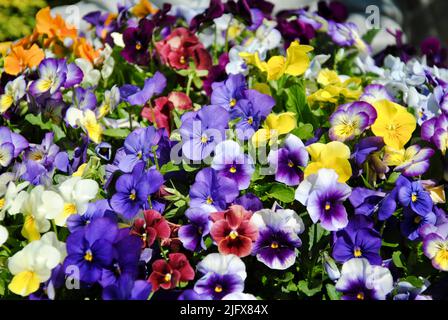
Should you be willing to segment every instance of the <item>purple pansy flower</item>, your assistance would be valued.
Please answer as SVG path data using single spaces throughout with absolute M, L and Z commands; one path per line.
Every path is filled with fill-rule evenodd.
M 360 101 L 364 101 L 370 103 L 381 100 L 385 100 L 394 101 L 396 100 L 390 95 L 385 86 L 378 84 L 371 84 L 367 86 L 364 89 L 363 93 L 360 98 Z
M 352 205 L 354 209 L 355 214 L 359 214 L 368 216 L 378 210 L 379 205 L 382 200 L 386 195 L 386 193 L 365 188 L 361 187 L 357 187 L 352 190 L 349 200 Z
M 349 196 L 351 192 L 351 188 L 347 184 L 338 182 L 338 176 L 333 169 L 320 169 L 317 173 L 309 176 L 299 185 L 295 195 L 296 199 L 306 206 L 313 223 L 320 221 L 321 226 L 328 231 L 335 231 L 344 228 L 348 223 L 347 213 L 343 203 Z
M 307 164 L 309 159 L 309 155 L 302 141 L 297 136 L 289 134 L 284 141 L 284 146 L 277 150 L 273 149 L 272 148 L 268 156 L 268 160 L 270 164 L 275 170 L 275 180 L 290 186 L 298 185 L 303 179 L 303 169 Z
M 224 108 L 217 106 L 210 105 L 202 107 L 198 112 L 190 112 L 184 115 L 182 124 L 180 128 L 183 143 L 182 148 L 183 154 L 189 159 L 194 161 L 201 160 L 209 156 L 217 144 L 225 138 L 225 130 L 228 126 L 229 117 L 228 113 Z
M 135 280 L 130 276 L 125 274 L 125 275 L 120 276 L 116 283 L 106 287 L 103 289 L 102 296 L 103 300 L 147 300 L 151 292 L 152 288 L 151 284 L 144 280 Z
M 357 32 L 357 26 L 354 22 L 339 23 L 332 21 L 328 21 L 328 33 L 334 42 L 336 44 L 340 46 L 345 46 L 345 47 L 354 45 L 356 40 L 355 36 Z
M 147 171 L 144 170 L 145 163 L 139 163 L 133 167 L 132 173 L 126 173 L 118 178 L 115 185 L 116 192 L 112 197 L 110 201 L 111 207 L 117 212 L 123 215 L 127 219 L 131 219 L 141 210 L 149 208 L 148 201 L 148 196 L 158 191 L 163 183 L 163 177 L 160 172 L 153 168 L 151 168 Z
M 435 153 L 433 149 L 429 148 L 423 148 L 418 145 L 412 145 L 405 150 L 403 157 L 403 162 L 395 167 L 394 171 L 402 172 L 403 175 L 407 177 L 415 177 L 423 175 L 429 168 L 430 164 L 430 159 Z M 388 154 L 387 152 L 383 160 L 388 165 Z M 393 152 L 391 156 L 393 159 Z
M 196 15 L 191 19 L 190 26 L 190 30 L 194 32 L 196 32 L 201 25 L 201 24 L 205 23 L 209 23 L 216 19 L 220 17 L 224 14 L 224 5 L 221 0 L 211 0 L 208 8 L 203 11 L 203 12 Z
M 83 74 L 80 68 L 74 63 L 67 64 L 65 59 L 46 58 L 40 63 L 38 71 L 39 75 L 38 79 L 32 82 L 29 88 L 29 92 L 34 96 L 38 96 L 47 93 L 53 96 L 61 87 L 68 88 L 80 83 L 83 78 Z
M 335 286 L 338 291 L 342 292 L 343 296 L 342 297 L 343 300 L 385 300 L 387 295 L 393 290 L 393 279 L 389 269 L 381 266 L 372 266 L 366 258 L 354 258 L 344 263 L 342 268 L 341 275 Z
M 224 108 L 229 111 L 235 106 L 239 100 L 244 98 L 244 92 L 247 88 L 245 77 L 243 74 L 239 74 L 233 75 L 231 74 L 225 81 L 212 83 L 211 104 L 220 106 Z
M 239 193 L 236 182 L 231 179 L 224 176 L 220 176 L 216 171 L 211 168 L 205 168 L 198 172 L 195 179 L 195 183 L 191 186 L 189 196 L 190 194 L 190 207 L 201 207 L 209 212 L 226 210 L 228 204 L 235 200 Z
M 432 118 L 424 122 L 421 127 L 421 139 L 431 142 L 441 151 L 444 156 L 448 146 L 448 115 L 442 114 L 437 117 Z
M 337 232 L 336 235 L 336 240 L 333 249 L 333 256 L 336 261 L 343 263 L 353 258 L 365 258 L 373 265 L 380 265 L 382 261 L 379 251 L 382 244 L 381 237 L 378 231 L 375 230 L 373 226 L 373 221 L 369 218 L 363 215 L 355 215 L 350 221 L 346 228 Z
M 252 175 L 255 170 L 254 163 L 251 157 L 247 155 L 241 150 L 241 146 L 236 142 L 231 140 L 227 140 L 218 144 L 215 149 L 215 155 L 212 162 L 211 167 L 218 172 L 219 175 L 232 179 L 237 183 L 239 190 L 248 189 Z
M 367 160 L 368 156 L 374 152 L 381 150 L 385 145 L 382 137 L 367 137 L 362 139 L 356 144 L 354 148 L 354 152 L 352 153 L 351 157 L 359 167 Z
M 197 266 L 198 272 L 204 275 L 195 283 L 194 290 L 199 295 L 211 298 L 218 301 L 228 294 L 238 292 L 243 292 L 244 288 L 244 280 L 246 279 L 247 275 L 244 264 L 240 258 L 232 254 L 224 255 L 217 253 L 213 253 L 206 256 Z
M 201 249 L 206 250 L 206 247 L 204 241 L 204 237 L 209 234 L 212 223 L 209 217 L 209 213 L 201 208 L 190 208 L 185 212 L 185 216 L 189 219 L 190 223 L 182 226 L 179 228 L 178 235 L 182 243 L 185 248 L 191 251 L 200 251 Z
M 81 110 L 86 110 L 88 109 L 93 110 L 95 109 L 97 104 L 97 100 L 95 94 L 91 90 L 85 89 L 81 87 L 77 87 L 74 89 L 73 100 L 73 106 L 74 106 Z
M 81 229 L 94 220 L 99 218 L 106 217 L 115 220 L 117 219 L 116 213 L 111 208 L 107 199 L 103 199 L 95 202 L 89 203 L 86 212 L 81 215 L 77 214 L 70 215 L 67 219 L 66 224 L 68 229 L 72 233 Z
M 129 62 L 141 65 L 148 65 L 150 58 L 150 54 L 148 51 L 149 45 L 152 38 L 153 30 L 155 26 L 153 22 L 147 19 L 141 19 L 137 27 L 130 27 L 126 29 L 123 33 L 123 40 L 126 47 L 121 51 L 121 55 Z
M 241 140 L 246 140 L 250 139 L 257 129 L 258 130 L 261 124 L 271 112 L 275 104 L 275 100 L 271 96 L 261 93 L 256 90 L 249 89 L 244 92 L 244 99 L 239 100 L 235 107 L 230 112 L 232 119 L 240 118 L 240 121 L 236 125 L 237 137 Z
M 28 141 L 21 135 L 13 132 L 7 127 L 0 127 L 0 167 L 7 167 L 11 162 L 15 158 L 19 156 L 19 154 L 29 146 Z
M 240 205 L 246 209 L 247 210 L 254 212 L 258 211 L 262 209 L 263 209 L 263 204 L 259 198 L 255 195 L 254 194 L 249 192 L 238 198 L 234 201 L 234 204 L 236 204 Z
M 402 234 L 406 236 L 409 240 L 416 240 L 420 238 L 420 230 L 423 226 L 428 225 L 435 225 L 437 218 L 433 212 L 429 212 L 424 215 L 420 215 L 414 212 L 410 208 L 405 208 L 403 213 L 404 217 L 401 223 L 401 228 Z
M 91 284 L 97 282 L 101 276 L 103 268 L 107 268 L 111 266 L 114 255 L 114 250 L 113 245 L 118 233 L 118 226 L 114 221 L 108 218 L 100 218 L 95 220 L 84 228 L 74 232 L 67 237 L 67 256 L 64 263 L 64 270 L 71 270 L 68 266 L 77 266 L 79 270 L 79 276 L 81 281 Z
M 331 115 L 329 120 L 331 127 L 329 131 L 329 135 L 331 139 L 343 142 L 354 138 L 362 133 L 375 122 L 377 115 L 375 108 L 367 102 L 357 101 L 358 102 L 349 103 L 339 106 L 337 110 Z
M 416 213 L 422 216 L 424 216 L 431 212 L 432 212 L 433 203 L 429 193 L 423 187 L 420 181 L 414 181 L 412 182 L 407 179 L 404 179 L 403 182 L 399 188 L 397 196 L 400 203 L 403 207 L 408 207 L 412 209 Z
M 161 72 L 157 71 L 152 77 L 145 80 L 143 88 L 141 90 L 137 87 L 130 85 L 126 85 L 120 88 L 120 95 L 122 99 L 126 101 L 131 105 L 144 105 L 155 95 L 162 93 L 166 86 L 166 78 Z
M 425 235 L 423 241 L 423 251 L 426 257 L 431 259 L 433 267 L 439 270 L 444 271 L 448 271 L 448 222 L 440 225 L 431 232 Z
M 263 209 L 254 213 L 251 218 L 251 222 L 255 224 L 259 231 L 259 235 L 253 247 L 252 254 L 256 256 L 258 260 L 272 269 L 280 270 L 284 270 L 290 267 L 295 263 L 297 254 L 297 249 L 302 243 L 298 235 L 304 231 L 304 225 L 301 218 L 292 210 L 279 209 L 275 211 L 267 209 Z

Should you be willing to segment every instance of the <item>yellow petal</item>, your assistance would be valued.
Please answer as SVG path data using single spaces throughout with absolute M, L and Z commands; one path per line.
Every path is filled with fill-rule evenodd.
M 280 78 L 284 73 L 286 65 L 285 64 L 285 58 L 282 56 L 273 56 L 268 60 L 266 68 L 267 68 L 267 74 L 268 72 L 267 79 L 270 80 L 276 80 Z
M 32 241 L 39 240 L 41 237 L 40 233 L 39 233 L 35 219 L 31 216 L 26 214 L 24 224 L 21 233 L 22 235 L 31 242 Z
M 261 93 L 272 96 L 271 91 L 269 85 L 265 83 L 255 83 L 252 87 L 252 89 L 256 90 Z
M 317 82 L 323 86 L 326 86 L 332 84 L 336 84 L 341 85 L 341 82 L 339 78 L 337 73 L 335 71 L 325 68 L 319 72 L 317 79 Z
M 72 174 L 72 176 L 77 177 L 82 177 L 84 173 L 87 166 L 87 163 L 85 163 L 81 164 L 78 168 L 77 171 Z
M 286 112 L 277 115 L 275 114 L 271 114 L 266 118 L 266 122 L 265 123 L 268 128 L 272 130 L 275 130 L 278 135 L 280 135 L 288 133 L 293 130 L 297 126 L 297 122 L 295 113 L 291 112 Z
M 323 166 L 321 162 L 312 162 L 308 164 L 304 171 L 304 174 L 305 178 L 313 174 L 317 174 L 318 171 L 323 168 Z
M 310 46 L 305 46 L 299 45 L 298 41 L 293 41 L 287 51 L 286 62 L 286 66 L 285 73 L 295 76 L 302 75 L 308 68 L 310 63 L 310 59 L 306 53 L 314 49 Z
M 31 271 L 22 271 L 13 277 L 11 282 L 8 286 L 9 290 L 18 295 L 27 296 L 39 289 L 40 280 L 37 274 Z
M 405 163 L 405 150 L 403 149 L 399 149 L 399 150 L 386 146 L 385 148 L 385 152 L 383 160 L 386 165 L 389 166 L 396 166 L 401 165 L 404 161 Z
M 312 161 L 319 161 L 321 152 L 325 148 L 325 144 L 321 143 L 313 143 L 306 148 L 311 157 Z
M 349 159 L 350 157 L 350 150 L 348 146 L 341 142 L 337 141 L 333 141 L 327 144 L 326 144 L 324 149 L 322 150 L 320 155 L 321 159 L 328 159 L 337 157 L 340 158 L 345 159 Z
M 270 130 L 268 129 L 259 129 L 252 137 L 252 144 L 256 147 L 258 148 L 259 147 L 266 144 L 270 139 Z

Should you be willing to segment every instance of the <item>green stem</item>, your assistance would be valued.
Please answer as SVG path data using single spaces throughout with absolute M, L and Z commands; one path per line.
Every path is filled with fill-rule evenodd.
M 152 151 L 153 153 L 155 165 L 158 171 L 160 171 L 160 169 L 157 157 L 156 150 L 153 149 Z
M 190 91 L 193 78 L 193 74 L 191 72 L 188 76 L 188 79 L 186 91 L 186 95 L 189 96 Z
M 130 131 L 134 130 L 133 129 L 132 124 L 132 106 L 129 106 L 128 112 L 129 116 L 129 123 Z
M 6 251 L 7 251 L 8 255 L 11 255 L 11 250 L 7 247 L 4 245 L 0 246 Z
M 57 241 L 58 239 L 59 241 L 57 227 L 55 221 L 53 220 L 51 220 L 52 225 L 54 233 L 55 233 Z

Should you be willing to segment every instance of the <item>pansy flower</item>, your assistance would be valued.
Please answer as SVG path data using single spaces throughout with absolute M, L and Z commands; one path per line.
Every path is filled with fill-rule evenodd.
M 374 229 L 373 222 L 371 219 L 363 215 L 356 215 L 350 220 L 348 225 L 342 230 L 336 232 L 336 240 L 333 249 L 333 256 L 337 262 L 343 263 L 353 258 L 365 258 L 373 265 L 380 265 L 382 261 L 379 251 L 382 243 L 380 233 Z
M 165 239 L 169 238 L 171 233 L 169 225 L 167 221 L 160 213 L 155 210 L 145 210 L 143 213 L 143 218 L 137 218 L 135 219 L 131 230 L 131 234 L 137 235 L 142 238 L 142 246 L 143 248 L 152 246 L 156 239 Z
M 375 122 L 377 116 L 376 111 L 370 104 L 366 102 L 360 101 L 342 105 L 331 115 L 329 120 L 331 127 L 329 133 L 329 135 L 332 140 L 345 141 L 350 140 L 364 132 L 369 127 Z
M 342 267 L 341 276 L 335 286 L 337 290 L 343 294 L 342 297 L 343 300 L 385 300 L 387 295 L 393 290 L 393 279 L 389 269 L 381 266 L 372 266 L 366 258 L 353 258 L 344 263 Z
M 231 73 L 225 81 L 219 82 L 214 82 L 212 85 L 211 104 L 220 106 L 224 108 L 229 111 L 236 106 L 237 102 L 244 97 L 244 92 L 247 88 L 246 81 L 244 75 L 240 74 L 232 75 Z
M 240 293 L 244 291 L 244 282 L 247 276 L 245 264 L 240 258 L 232 254 L 224 255 L 217 253 L 211 253 L 205 257 L 202 261 L 197 264 L 197 271 L 203 275 L 196 283 L 193 290 L 198 294 L 213 299 L 218 300 L 231 293 Z
M 45 55 L 43 51 L 37 44 L 33 44 L 30 48 L 26 49 L 22 45 L 12 46 L 9 54 L 5 57 L 4 64 L 5 72 L 12 75 L 17 75 L 22 72 L 27 68 L 33 68 L 39 65 L 45 57 Z
M 439 226 L 434 231 L 429 233 L 424 237 L 423 242 L 423 251 L 426 257 L 431 259 L 433 267 L 439 270 L 444 271 L 448 271 L 448 224 L 445 223 Z
M 302 220 L 293 210 L 285 209 L 272 210 L 264 209 L 254 213 L 250 221 L 257 226 L 259 232 L 259 236 L 254 244 L 253 253 L 259 261 L 263 263 L 272 269 L 280 270 L 284 270 L 295 264 L 297 253 L 297 249 L 302 243 L 298 235 L 304 231 L 304 225 Z
M 141 19 L 137 27 L 130 27 L 126 29 L 123 33 L 123 40 L 125 44 L 125 48 L 121 51 L 121 55 L 129 62 L 141 65 L 146 65 L 149 63 L 150 55 L 148 51 L 149 45 L 151 41 L 152 37 L 153 30 L 155 26 L 153 22 L 147 19 Z
M 189 250 L 194 251 L 200 251 L 201 249 L 205 250 L 206 246 L 203 238 L 209 234 L 212 223 L 208 212 L 200 208 L 190 208 L 185 212 L 185 216 L 189 219 L 189 223 L 181 226 L 178 231 L 178 235 L 184 247 Z
M 156 292 L 159 288 L 166 289 L 170 289 L 174 288 L 179 285 L 180 282 L 185 282 L 193 280 L 195 273 L 189 262 L 184 254 L 180 253 L 170 253 L 168 256 L 168 261 L 161 259 L 154 261 L 152 265 L 152 272 L 148 279 L 152 286 L 152 290 Z
M 253 135 L 251 139 L 254 146 L 258 148 L 259 147 L 267 144 L 268 143 L 271 145 L 275 143 L 280 135 L 284 135 L 292 131 L 297 125 L 296 114 L 291 112 L 286 112 L 279 114 L 270 114 L 266 119 L 261 129 L 257 130 Z
M 19 156 L 21 152 L 27 148 L 29 144 L 25 138 L 21 135 L 17 133 L 12 132 L 8 127 L 0 127 L 0 167 L 7 167 L 11 162 L 15 158 Z
M 351 188 L 347 184 L 338 182 L 338 175 L 333 169 L 320 169 L 317 173 L 309 176 L 300 184 L 296 191 L 295 198 L 305 205 L 313 223 L 320 221 L 321 226 L 325 229 L 331 231 L 335 231 L 344 228 L 348 223 L 348 218 L 346 210 L 343 203 L 349 196 L 351 192 Z
M 212 162 L 211 167 L 218 172 L 218 174 L 231 179 L 237 183 L 239 190 L 243 190 L 249 187 L 251 177 L 255 169 L 253 160 L 249 155 L 245 155 L 240 146 L 236 141 L 227 140 L 218 144 L 215 149 L 215 155 Z
M 405 149 L 398 150 L 388 147 L 385 150 L 385 154 L 383 160 L 385 164 L 391 166 L 395 166 L 394 171 L 402 172 L 403 176 L 410 177 L 421 176 L 429 169 L 430 163 L 430 158 L 436 153 L 430 148 L 423 148 L 418 145 L 412 145 Z
M 437 219 L 436 215 L 432 211 L 428 212 L 424 215 L 420 215 L 414 212 L 410 208 L 405 208 L 403 214 L 403 220 L 401 223 L 401 228 L 402 234 L 406 236 L 409 240 L 415 240 L 420 239 L 420 231 L 423 226 L 428 225 L 433 225 L 436 223 Z
M 444 156 L 448 146 L 448 115 L 442 114 L 437 117 L 435 117 L 424 122 L 421 127 L 421 135 L 422 139 L 431 142 L 441 151 Z
M 21 99 L 25 96 L 26 83 L 23 76 L 20 76 L 7 83 L 4 89 L 4 93 L 0 97 L 0 113 L 3 113 L 13 106 L 17 105 Z
M 131 276 L 127 275 L 123 275 L 119 277 L 116 283 L 107 286 L 103 289 L 102 296 L 102 300 L 147 300 L 152 290 L 151 285 L 147 281 L 143 280 L 134 280 Z
M 285 139 L 282 147 L 277 150 L 273 149 L 272 148 L 268 156 L 268 160 L 270 164 L 275 170 L 275 180 L 291 186 L 298 185 L 303 179 L 303 169 L 308 163 L 309 156 L 304 144 L 299 138 L 291 134 L 289 134 Z
M 229 209 L 223 212 L 217 212 L 211 213 L 211 218 L 213 222 L 210 233 L 214 241 L 217 243 L 219 252 L 223 254 L 233 254 L 242 257 L 249 255 L 252 249 L 252 243 L 258 238 L 258 231 L 256 225 L 250 221 L 252 214 L 251 212 L 238 205 L 232 205 Z

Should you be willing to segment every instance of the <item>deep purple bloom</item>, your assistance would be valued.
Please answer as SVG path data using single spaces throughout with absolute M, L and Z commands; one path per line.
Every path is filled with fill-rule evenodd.
M 429 193 L 423 187 L 420 181 L 411 182 L 407 179 L 402 181 L 404 182 L 398 190 L 398 199 L 402 206 L 411 208 L 414 212 L 422 216 L 424 216 L 432 212 L 433 203 Z
M 65 271 L 73 270 L 68 266 L 77 266 L 79 270 L 79 276 L 81 281 L 91 284 L 97 282 L 101 276 L 103 268 L 107 268 L 111 266 L 113 260 L 114 254 L 113 244 L 118 234 L 118 227 L 116 223 L 108 218 L 100 218 L 95 220 L 84 228 L 77 231 L 69 235 L 67 239 L 67 256 L 64 263 Z
M 270 164 L 275 170 L 275 180 L 290 186 L 298 185 L 303 179 L 303 168 L 308 164 L 309 156 L 304 144 L 299 138 L 293 135 L 288 135 L 284 142 L 284 146 L 277 150 L 271 150 L 268 157 Z
M 448 55 L 447 48 L 443 47 L 442 46 L 441 42 L 438 38 L 434 37 L 428 37 L 422 42 L 420 47 L 422 54 L 426 56 L 426 61 L 429 66 L 435 66 L 443 68 L 446 68 L 447 64 L 446 65 Z
M 135 280 L 128 275 L 123 275 L 119 277 L 116 283 L 106 287 L 103 290 L 102 296 L 103 300 L 147 300 L 151 292 L 152 288 L 151 284 L 144 280 Z
M 81 87 L 77 87 L 74 89 L 73 100 L 73 105 L 77 107 L 78 109 L 85 110 L 87 109 L 94 110 L 97 104 L 97 100 L 95 94 L 91 90 L 85 89 Z
M 178 232 L 178 235 L 182 243 L 185 248 L 191 251 L 200 251 L 201 249 L 206 250 L 206 247 L 204 241 L 204 237 L 209 234 L 212 223 L 209 217 L 209 213 L 201 208 L 190 208 L 185 212 L 185 216 L 189 219 L 190 223 L 185 225 L 181 226 Z
M 226 72 L 225 69 L 226 66 L 229 62 L 229 57 L 228 53 L 225 52 L 220 55 L 218 60 L 218 64 L 211 67 L 207 76 L 203 81 L 203 87 L 205 91 L 208 96 L 211 96 L 212 92 L 212 85 L 217 82 L 221 81 L 225 81 L 228 77 Z
M 224 275 L 214 273 L 209 275 L 206 279 L 201 279 L 197 281 L 195 287 L 195 291 L 202 295 L 210 296 L 214 300 L 220 300 L 226 295 L 233 292 L 243 291 L 244 287 L 244 283 L 241 282 L 241 278 L 239 276 L 231 274 L 222 274 Z M 219 286 L 219 290 L 215 289 Z
M 190 23 L 190 30 L 194 32 L 196 32 L 201 25 L 205 23 L 212 23 L 213 20 L 222 16 L 224 12 L 224 5 L 221 0 L 211 0 L 208 8 L 203 12 L 193 17 L 193 18 Z
M 116 213 L 112 209 L 106 199 L 102 199 L 95 202 L 88 203 L 88 207 L 85 213 L 81 215 L 77 214 L 70 215 L 67 219 L 66 224 L 68 229 L 72 233 L 81 229 L 94 220 L 103 217 L 107 217 L 113 220 L 117 220 Z
M 234 204 L 236 204 L 240 205 L 249 211 L 255 212 L 260 210 L 263 209 L 263 204 L 259 198 L 255 195 L 254 194 L 249 192 L 238 198 L 234 201 Z
M 212 83 L 211 104 L 220 106 L 224 108 L 229 111 L 235 106 L 239 100 L 244 98 L 244 92 L 247 88 L 245 77 L 243 74 L 237 74 L 235 75 L 231 74 L 225 81 Z
M 237 137 L 241 140 L 247 140 L 252 137 L 256 130 L 258 130 L 262 123 L 271 112 L 275 104 L 275 100 L 271 96 L 261 93 L 256 90 L 249 89 L 249 90 L 244 91 L 244 98 L 239 100 L 234 108 L 231 109 L 230 114 L 232 119 L 240 118 L 240 121 L 236 125 Z
M 210 212 L 226 210 L 228 204 L 235 200 L 239 193 L 236 182 L 224 176 L 219 175 L 216 171 L 211 168 L 205 168 L 197 173 L 194 184 L 190 187 L 190 207 L 201 207 Z
M 144 105 L 155 95 L 162 93 L 166 86 L 166 78 L 161 72 L 157 71 L 151 78 L 147 78 L 144 83 L 144 87 L 140 90 L 134 87 L 128 87 L 130 86 L 120 88 L 120 93 L 127 102 L 132 105 Z
M 218 172 L 219 175 L 232 179 L 237 183 L 239 190 L 246 190 L 249 186 L 252 175 L 255 170 L 254 163 L 251 157 L 243 153 L 241 146 L 237 142 L 230 140 L 226 140 L 217 145 L 215 149 L 215 155 L 212 162 L 211 167 Z
M 407 238 L 411 240 L 415 240 L 420 239 L 420 228 L 428 224 L 433 226 L 436 222 L 437 218 L 433 212 L 429 212 L 424 215 L 417 214 L 410 209 L 404 209 L 404 216 L 403 220 L 401 224 L 401 231 Z
M 380 203 L 386 194 L 384 192 L 378 191 L 373 190 L 361 187 L 357 187 L 352 190 L 349 200 L 352 205 L 354 209 L 355 214 L 359 214 L 369 216 L 376 211 L 377 211 Z
M 19 154 L 29 146 L 28 141 L 21 135 L 13 132 L 7 127 L 0 127 L 0 167 L 7 167 L 11 162 L 15 158 L 19 156 Z
M 380 265 L 382 261 L 379 251 L 382 243 L 380 233 L 374 229 L 372 220 L 364 215 L 355 215 L 349 222 L 346 228 L 337 232 L 336 235 L 336 240 L 333 249 L 333 256 L 336 261 L 343 263 L 353 258 L 365 258 L 373 265 Z
M 158 191 L 163 182 L 163 176 L 156 169 L 152 168 L 147 171 L 144 170 L 145 163 L 139 163 L 133 167 L 132 173 L 126 173 L 118 178 L 115 185 L 116 192 L 112 197 L 110 201 L 111 207 L 117 212 L 123 215 L 127 219 L 133 218 L 140 210 L 149 209 L 148 196 Z
M 150 58 L 150 54 L 148 51 L 149 45 L 151 41 L 153 30 L 155 26 L 153 22 L 146 19 L 141 19 L 139 23 L 138 27 L 130 27 L 126 29 L 123 33 L 123 40 L 125 44 L 125 48 L 121 51 L 121 55 L 129 62 L 141 65 L 148 65 Z
M 247 25 L 251 25 L 252 23 L 252 17 L 249 5 L 247 1 L 248 0 L 237 0 L 239 1 L 232 0 L 228 0 L 225 5 L 226 12 L 230 13 L 234 16 L 240 19 Z
M 304 10 L 285 10 L 287 11 L 282 11 L 277 14 L 277 29 L 281 32 L 282 36 L 285 40 L 285 47 L 289 47 L 291 42 L 298 39 L 300 43 L 307 44 L 309 43 L 311 39 L 315 38 L 317 30 L 319 30 L 322 25 L 314 19 L 313 14 L 308 12 Z
M 184 115 L 182 119 L 183 122 L 180 128 L 183 143 L 182 148 L 183 153 L 188 159 L 196 161 L 204 159 L 209 156 L 217 144 L 225 139 L 225 130 L 228 126 L 229 116 L 227 111 L 222 107 L 210 105 L 202 107 L 198 112 L 190 112 Z

